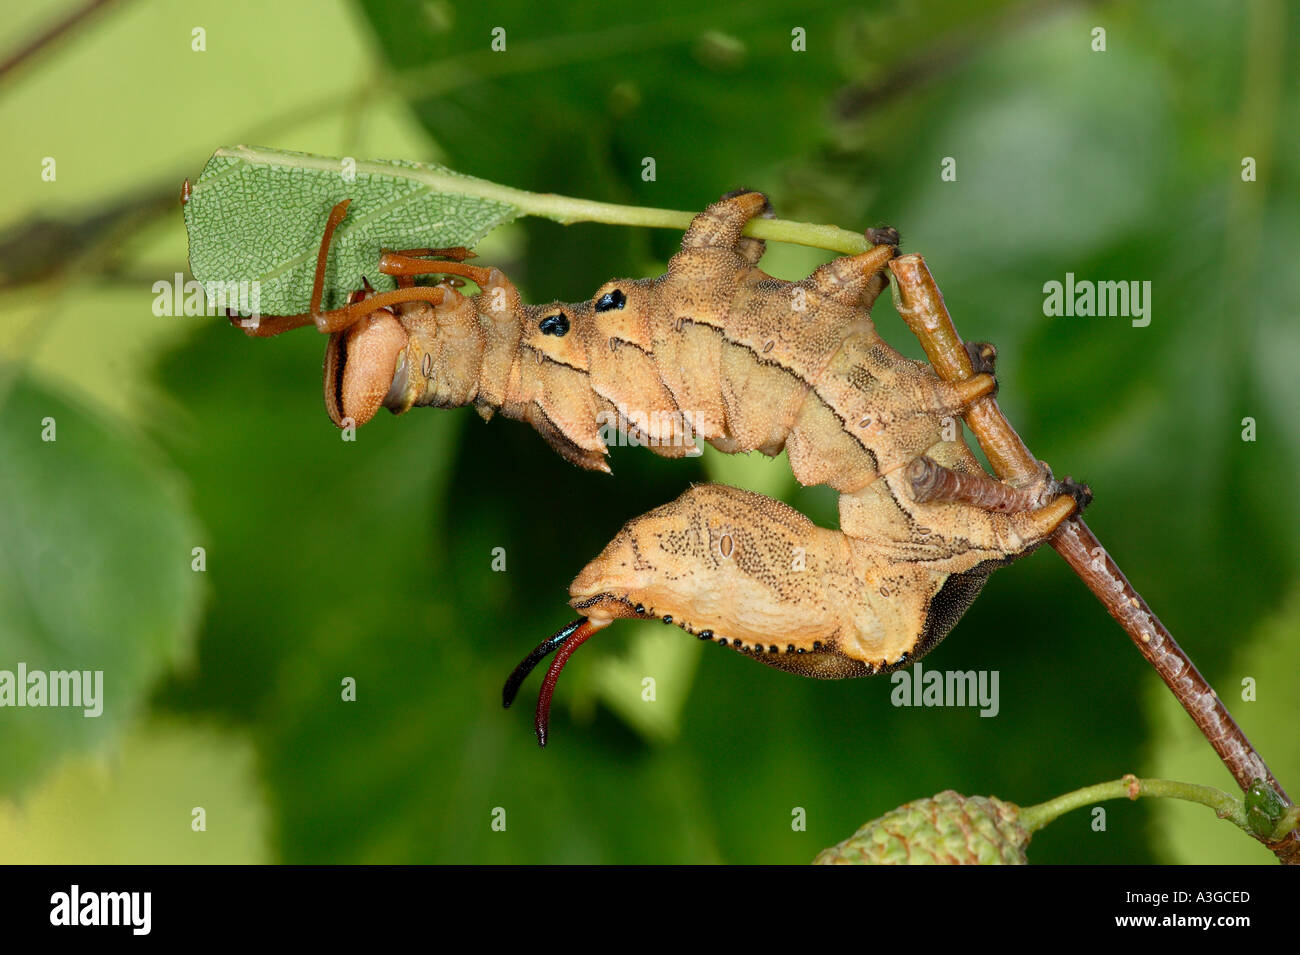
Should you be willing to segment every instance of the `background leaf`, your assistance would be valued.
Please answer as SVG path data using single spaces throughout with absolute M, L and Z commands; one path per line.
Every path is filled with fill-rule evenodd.
M 1279 613 L 1258 626 L 1232 658 L 1219 685 L 1219 692 L 1248 728 L 1250 741 L 1265 755 L 1275 776 L 1289 789 L 1300 774 L 1300 745 L 1294 729 L 1300 720 L 1300 701 L 1289 682 L 1300 669 L 1300 595 L 1293 594 Z M 1259 864 L 1273 861 L 1268 849 L 1205 812 L 1170 800 L 1160 811 L 1153 814 L 1152 834 L 1161 861 L 1176 864 Z M 1153 730 L 1149 753 L 1145 761 L 1153 774 L 1167 778 L 1196 779 L 1233 793 L 1234 783 L 1175 700 L 1153 685 L 1146 694 Z M 1248 701 L 1246 679 L 1251 682 Z
M 247 740 L 229 732 L 180 724 L 150 724 L 127 735 L 107 757 L 80 756 L 64 763 L 17 803 L 0 801 L 0 864 L 13 865 L 255 864 L 267 861 L 267 815 L 258 788 L 254 751 Z M 193 830 L 195 807 L 204 809 L 204 831 Z
M 206 543 L 176 472 L 142 441 L 22 376 L 13 382 L 14 368 L 0 365 L 0 373 L 12 379 L 0 419 L 0 498 L 7 502 L 0 517 L 0 668 L 12 672 L 23 662 L 28 672 L 57 670 L 102 671 L 102 715 L 87 718 L 84 708 L 5 708 L 0 711 L 0 793 L 12 794 L 64 753 L 109 740 L 139 714 L 155 681 L 171 668 L 191 659 L 200 606 L 201 575 L 191 569 L 192 548 Z

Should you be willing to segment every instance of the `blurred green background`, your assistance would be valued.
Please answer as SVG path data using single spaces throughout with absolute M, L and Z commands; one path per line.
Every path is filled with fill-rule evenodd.
M 1297 464 L 1300 73 L 1290 68 L 1300 12 L 1282 0 L 1080 3 L 935 0 L 635 4 L 494 2 L 135 2 L 114 3 L 65 41 L 0 78 L 0 174 L 0 667 L 104 669 L 108 702 L 99 720 L 68 710 L 0 710 L 0 861 L 575 862 L 805 862 L 876 814 L 946 788 L 1028 804 L 1129 771 L 1233 788 L 1232 780 L 1104 610 L 1048 549 L 1000 573 L 926 666 L 1001 671 L 1001 710 L 892 708 L 888 680 L 803 681 L 651 624 L 619 623 L 576 656 L 558 690 L 551 746 L 539 752 L 530 729 L 536 677 L 510 712 L 499 707 L 501 681 L 528 649 L 568 620 L 567 583 L 627 519 L 674 498 L 693 480 L 723 480 L 782 496 L 824 525 L 836 519 L 832 493 L 795 487 L 783 458 L 666 462 L 638 449 L 615 449 L 612 478 L 570 468 L 524 425 L 459 411 L 382 415 L 344 444 L 321 407 L 321 339 L 308 332 L 253 342 L 211 317 L 154 317 L 152 283 L 187 269 L 178 187 L 219 146 L 245 143 L 335 155 L 432 161 L 516 187 L 693 211 L 739 184 L 768 191 L 780 215 L 857 229 L 889 222 L 929 261 L 963 335 L 999 345 L 1002 405 L 1036 454 L 1095 488 L 1090 524 L 1223 696 L 1284 783 L 1300 789 Z M 676 233 L 524 220 L 492 234 L 479 248 L 535 301 L 586 296 L 610 275 L 657 274 L 680 238 Z M 1031 862 L 1272 861 L 1268 853 L 1202 807 L 1111 803 L 1104 833 L 1076 812 L 1034 837 Z M 1044 317 L 1042 284 L 1076 277 L 1152 282 L 1152 321 Z M 53 3 L 8 12 L 0 48 L 15 50 L 73 6 Z M 764 268 L 793 279 L 829 256 L 773 245 Z M 912 356 L 920 350 L 885 301 L 876 311 L 882 335 Z M 492 28 L 506 28 L 507 52 L 489 51 Z M 656 677 L 657 701 L 641 701 L 642 677 Z M 506 548 L 507 571 L 490 570 L 494 547 Z M 943 158 L 956 159 L 957 181 L 940 180 Z M 40 440 L 45 417 L 57 421 L 57 442 Z M 206 832 L 191 830 L 192 808 L 205 808 Z M 657 179 L 641 180 L 642 158 L 656 159 Z M 806 30 L 806 52 L 791 50 L 793 28 Z

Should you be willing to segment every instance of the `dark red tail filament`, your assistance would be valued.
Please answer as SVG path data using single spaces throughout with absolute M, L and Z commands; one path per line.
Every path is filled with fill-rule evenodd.
M 502 697 L 504 707 L 511 707 L 523 682 L 536 666 L 552 652 L 557 653 L 545 676 L 539 695 L 536 713 L 536 730 L 539 746 L 545 747 L 547 741 L 550 707 L 555 687 L 561 672 L 574 650 L 589 638 L 596 630 L 585 616 L 566 626 L 537 646 L 512 672 L 504 685 Z
M 535 723 L 539 746 L 544 748 L 547 742 L 549 718 L 551 702 L 555 687 L 561 672 L 574 651 L 597 631 L 585 617 L 559 648 L 545 676 L 539 695 L 536 712 Z
M 587 618 L 583 617 L 572 622 L 544 641 L 528 654 L 509 676 L 503 688 L 503 706 L 508 709 L 514 701 L 523 682 L 536 666 L 559 647 L 583 624 L 587 622 Z

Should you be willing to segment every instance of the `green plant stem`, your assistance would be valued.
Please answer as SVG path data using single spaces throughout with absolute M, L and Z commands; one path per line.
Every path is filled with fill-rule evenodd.
M 550 193 L 535 193 L 436 168 L 414 168 L 369 161 L 356 161 L 356 173 L 395 178 L 404 178 L 440 193 L 471 196 L 510 205 L 524 214 L 547 218 L 565 225 L 581 222 L 685 230 L 696 213 L 691 211 L 641 207 L 594 201 Z M 810 246 L 844 254 L 856 254 L 871 247 L 864 235 L 829 225 L 813 224 L 781 219 L 757 218 L 748 223 L 744 234 L 758 238 Z M 237 158 L 246 164 L 338 172 L 341 167 L 339 159 L 305 155 L 262 148 L 236 146 L 217 150 L 215 155 Z M 193 187 L 196 194 L 208 184 L 199 181 Z
M 1213 809 L 1218 817 L 1231 822 L 1253 837 L 1247 823 L 1245 808 L 1242 801 L 1216 788 L 1164 779 L 1140 779 L 1129 774 L 1120 779 L 1097 784 L 1076 790 L 1039 804 L 1020 809 L 1019 821 L 1031 834 L 1069 811 L 1104 800 L 1120 798 L 1136 799 L 1142 797 L 1174 798 L 1201 804 Z
M 1281 841 L 1300 828 L 1300 807 L 1293 805 L 1284 812 L 1269 837 L 1272 841 Z

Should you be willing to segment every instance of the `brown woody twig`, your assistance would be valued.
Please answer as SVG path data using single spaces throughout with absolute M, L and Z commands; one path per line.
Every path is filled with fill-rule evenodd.
M 1135 589 L 1078 514 L 1064 522 L 1049 542 L 1117 620 L 1195 722 L 1244 793 L 1257 780 L 1266 780 L 1289 806 L 1292 802 L 1228 711 L 1221 699 Z M 961 381 L 974 375 L 969 353 L 955 329 L 940 292 L 921 255 L 911 254 L 897 257 L 891 264 L 897 283 L 899 313 L 919 339 L 934 370 L 947 381 Z M 993 395 L 976 400 L 964 417 L 978 440 L 997 476 L 1015 488 L 1039 480 L 1044 471 L 1001 412 Z M 1300 864 L 1300 832 L 1294 831 L 1280 841 L 1266 844 L 1284 864 Z
M 89 0 L 76 8 L 25 43 L 0 61 L 0 80 L 4 80 L 21 66 L 49 48 L 61 39 L 87 23 L 92 16 L 110 4 L 114 0 Z

